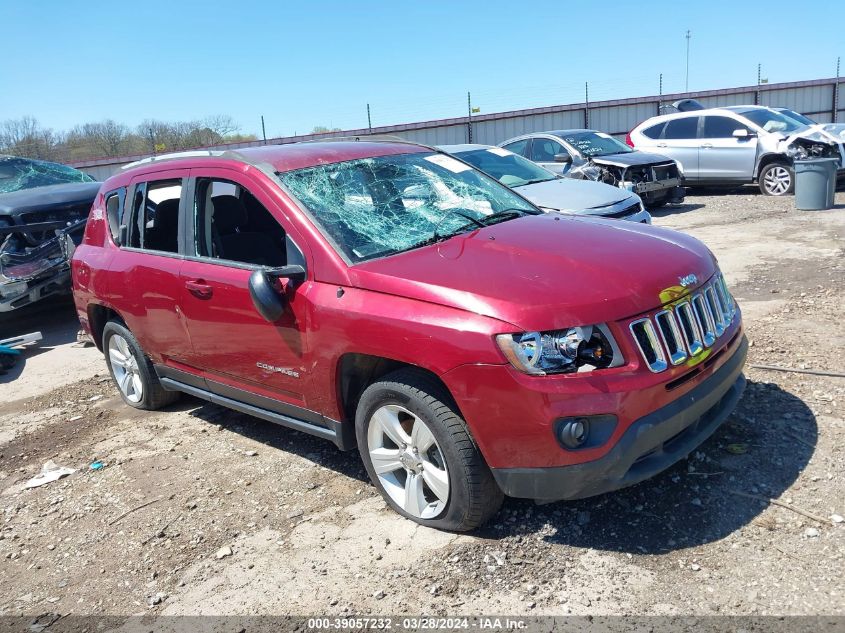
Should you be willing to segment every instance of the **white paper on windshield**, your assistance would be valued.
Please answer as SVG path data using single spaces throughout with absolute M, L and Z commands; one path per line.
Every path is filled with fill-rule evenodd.
M 508 150 L 501 148 L 495 147 L 493 148 L 488 148 L 487 151 L 491 153 L 502 157 L 506 157 L 512 154 Z
M 428 161 L 444 168 L 454 173 L 459 173 L 471 169 L 469 165 L 463 163 L 451 157 L 440 154 L 435 154 L 424 158 Z

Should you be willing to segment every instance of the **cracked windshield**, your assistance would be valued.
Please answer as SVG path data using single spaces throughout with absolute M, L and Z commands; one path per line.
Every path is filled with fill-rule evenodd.
M 77 182 L 94 182 L 93 178 L 75 169 L 59 164 L 9 156 L 11 157 L 0 157 L 0 193 L 5 193 L 49 185 Z
M 280 173 L 280 180 L 310 212 L 320 228 L 349 260 L 355 263 L 394 254 L 444 239 L 459 232 L 513 219 L 522 215 L 540 213 L 531 204 L 498 183 L 462 162 L 440 153 L 421 152 L 362 159 Z

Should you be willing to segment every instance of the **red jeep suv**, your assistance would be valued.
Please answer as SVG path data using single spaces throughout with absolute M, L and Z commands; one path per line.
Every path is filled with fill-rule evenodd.
M 78 317 L 102 351 L 124 401 L 135 408 L 155 409 L 171 403 L 181 391 L 333 442 L 343 450 L 357 447 L 371 479 L 392 509 L 419 523 L 449 530 L 469 530 L 483 523 L 499 509 L 504 494 L 544 501 L 581 498 L 628 486 L 656 474 L 690 453 L 725 420 L 741 395 L 747 346 L 738 310 L 708 249 L 695 239 L 676 232 L 625 222 L 542 212 L 524 198 L 464 162 L 429 148 L 398 142 L 327 142 L 162 156 L 130 166 L 104 182 L 71 265 Z

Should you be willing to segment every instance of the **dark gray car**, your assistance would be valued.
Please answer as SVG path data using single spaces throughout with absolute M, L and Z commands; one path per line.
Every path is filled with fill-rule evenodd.
M 521 155 L 550 170 L 570 178 L 598 181 L 635 192 L 641 197 L 647 208 L 660 207 L 668 203 L 681 203 L 685 195 L 680 174 L 674 160 L 662 155 L 636 151 L 609 135 L 595 130 L 571 129 L 527 134 L 504 141 L 499 146 Z

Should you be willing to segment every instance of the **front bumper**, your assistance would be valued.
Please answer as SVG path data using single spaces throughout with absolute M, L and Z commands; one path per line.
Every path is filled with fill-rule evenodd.
M 492 472 L 502 491 L 509 496 L 549 501 L 589 497 L 632 485 L 654 476 L 688 455 L 711 435 L 725 420 L 739 401 L 745 385 L 742 369 L 747 355 L 748 343 L 743 335 L 741 343 L 730 358 L 709 377 L 681 397 L 632 423 L 609 452 L 596 460 L 566 466 L 539 468 L 493 468 Z
M 61 270 L 42 277 L 40 279 L 26 282 L 27 286 L 25 290 L 10 296 L 0 295 L 0 313 L 12 311 L 45 298 L 54 294 L 70 291 L 70 269 L 65 265 Z

